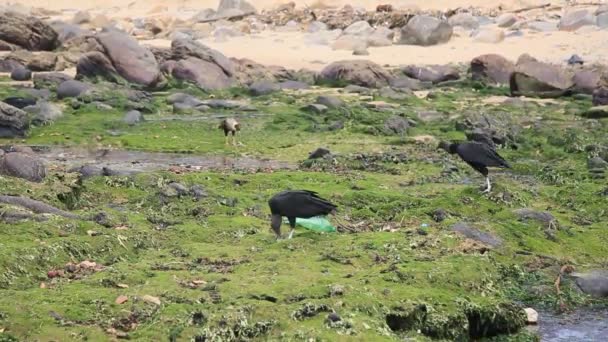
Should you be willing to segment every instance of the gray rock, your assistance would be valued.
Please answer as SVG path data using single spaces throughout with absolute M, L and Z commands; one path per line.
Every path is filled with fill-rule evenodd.
M 228 38 L 243 36 L 243 33 L 232 27 L 226 26 L 221 26 L 212 31 L 212 35 L 215 39 L 216 42 L 224 42 L 228 41 Z
M 461 234 L 467 238 L 472 239 L 490 246 L 495 248 L 501 246 L 503 243 L 502 239 L 487 232 L 484 232 L 479 230 L 468 223 L 464 222 L 460 222 L 455 224 L 450 227 L 451 230 Z
M 41 182 L 46 176 L 46 168 L 43 162 L 38 158 L 29 154 L 20 152 L 14 152 L 12 153 L 8 153 L 0 157 L 0 174 L 24 179 L 33 182 Z
M 434 84 L 446 81 L 452 80 L 456 80 L 460 78 L 459 71 L 457 68 L 449 65 L 438 65 L 422 66 L 424 67 L 410 65 L 405 67 L 401 69 L 404 74 L 409 77 L 422 81 L 426 81 L 431 82 Z
M 356 93 L 364 95 L 370 95 L 372 94 L 372 90 L 366 87 L 364 87 L 356 85 L 347 85 L 343 90 L 344 92 L 349 93 Z
M 118 82 L 120 78 L 119 74 L 112 63 L 105 54 L 97 51 L 93 51 L 85 54 L 80 57 L 77 63 L 76 70 L 76 78 L 80 79 L 88 77 L 93 78 L 100 77 L 111 82 Z
M 91 33 L 90 31 L 84 30 L 78 25 L 70 24 L 60 21 L 56 21 L 51 23 L 51 25 L 58 34 L 58 39 L 61 43 L 65 43 L 72 39 L 79 37 L 84 36 Z
M 357 21 L 348 26 L 344 31 L 344 35 L 362 36 L 366 37 L 372 34 L 374 30 L 369 24 L 367 21 L 361 20 L 362 21 Z
M 532 209 L 526 208 L 520 208 L 522 209 L 517 209 L 513 211 L 518 217 L 520 221 L 525 221 L 532 220 L 548 225 L 556 222 L 556 218 L 550 213 L 545 211 L 537 211 Z
M 510 87 L 512 95 L 519 96 L 559 97 L 569 92 L 574 87 L 573 74 L 569 71 L 557 66 L 541 62 L 524 53 L 517 61 L 515 70 L 510 77 Z
M 380 89 L 379 88 L 378 94 L 380 97 L 387 98 L 393 100 L 403 100 L 411 96 L 412 95 L 402 91 L 399 91 L 399 92 L 390 87 L 384 87 Z
M 608 169 L 608 162 L 604 160 L 600 157 L 595 157 L 588 159 L 587 164 L 588 169 L 591 170 L 603 170 Z
M 320 104 L 333 109 L 343 107 L 345 104 L 342 100 L 334 96 L 330 96 L 322 95 L 323 96 L 318 96 L 315 102 L 315 103 Z
M 62 73 L 54 72 L 49 73 L 35 73 L 33 77 L 33 83 L 36 88 L 41 89 L 47 88 L 51 90 L 55 90 L 60 84 L 64 82 L 73 79 L 69 75 Z
M 191 20 L 194 22 L 207 22 L 214 19 L 216 16 L 216 11 L 212 9 L 208 8 L 202 10 L 192 17 Z
M 393 78 L 389 73 L 376 63 L 370 61 L 360 60 L 345 60 L 332 63 L 324 68 L 320 74 L 320 79 L 327 82 L 343 82 L 356 85 L 373 88 L 380 88 L 389 85 L 390 80 Z
M 592 103 L 595 106 L 603 106 L 608 105 L 608 87 L 598 87 L 598 88 L 594 90 L 593 94 Z
M 366 37 L 351 35 L 342 35 L 336 40 L 331 45 L 333 50 L 345 50 L 349 51 L 362 50 L 366 50 L 368 42 Z
M 12 71 L 10 76 L 12 80 L 19 81 L 27 81 L 31 80 L 32 75 L 31 71 L 24 67 L 20 67 L 18 68 L 17 68 Z
M 267 95 L 271 94 L 280 90 L 280 86 L 276 83 L 269 81 L 257 81 L 259 82 L 255 82 L 249 86 L 249 90 L 252 95 L 255 96 L 260 96 Z
M 487 55 L 482 55 L 475 58 L 471 61 L 471 72 L 473 80 L 483 81 L 495 84 L 508 85 L 511 75 L 515 69 L 515 64 L 502 56 L 495 54 L 485 54 Z
M 25 136 L 26 132 L 29 127 L 29 121 L 27 113 L 19 109 L 7 104 L 3 102 L 0 102 L 0 138 L 10 138 L 21 137 Z
M 601 74 L 598 70 L 588 69 L 575 70 L 573 78 L 574 86 L 574 90 L 578 93 L 580 93 L 592 95 L 595 90 L 601 86 Z
M 92 88 L 91 86 L 85 83 L 79 81 L 73 80 L 69 80 L 61 83 L 57 88 L 57 97 L 60 99 L 74 97 L 78 97 L 86 91 Z
M 327 112 L 328 108 L 327 106 L 320 104 L 311 104 L 306 106 L 302 109 L 302 110 L 313 113 L 320 114 Z
M 423 88 L 423 86 L 422 82 L 416 79 L 405 76 L 399 76 L 401 77 L 397 77 L 393 78 L 390 82 L 391 87 L 396 89 L 400 89 L 419 90 Z
M 511 27 L 513 25 L 517 22 L 517 18 L 514 14 L 510 13 L 505 13 L 501 15 L 496 19 L 496 25 L 497 23 L 498 27 L 505 28 Z
M 385 121 L 384 126 L 384 130 L 385 134 L 392 135 L 402 135 L 406 134 L 409 127 L 409 123 L 407 119 L 399 116 L 391 116 Z
M 278 84 L 281 90 L 282 89 L 298 90 L 305 89 L 309 89 L 310 85 L 306 83 L 297 81 L 293 81 L 289 80 L 287 81 L 281 82 Z
M 453 27 L 462 27 L 471 30 L 479 28 L 479 23 L 476 17 L 469 13 L 458 13 L 448 18 L 448 23 Z
M 220 2 L 217 10 L 218 16 L 222 16 L 232 11 L 237 10 L 241 11 L 245 15 L 254 14 L 257 12 L 254 6 L 248 2 L 244 0 L 220 0 Z
M 430 16 L 422 15 L 416 15 L 401 29 L 401 38 L 398 43 L 400 44 L 428 46 L 448 42 L 453 34 L 453 28 L 446 22 Z
M 38 125 L 42 125 L 54 122 L 55 121 L 63 116 L 63 112 L 59 106 L 50 102 L 42 100 L 36 103 L 36 105 L 24 108 L 24 110 L 32 115 L 31 119 L 33 124 Z
M 317 148 L 316 150 L 310 153 L 308 159 L 317 159 L 325 157 L 326 155 L 330 155 L 331 153 L 329 149 L 323 148 Z
M 608 13 L 608 4 L 604 4 L 599 6 L 598 7 L 595 12 L 596 15 L 599 15 L 604 13 Z
M 307 28 L 306 31 L 310 33 L 314 33 L 322 31 L 326 31 L 328 30 L 328 26 L 325 23 L 317 21 L 310 22 Z
M 590 295 L 598 297 L 608 297 L 608 271 L 604 270 L 594 270 L 588 273 L 572 273 L 571 276 L 575 278 L 575 281 L 577 285 L 581 290 L 583 292 Z
M 488 28 L 484 28 L 475 32 L 472 39 L 476 42 L 481 43 L 494 44 L 499 43 L 503 41 L 505 37 L 504 31 L 500 29 Z
M 598 14 L 596 19 L 596 23 L 598 27 L 603 29 L 608 28 L 608 12 L 603 12 L 605 13 Z
M 193 185 L 190 189 L 190 194 L 194 197 L 195 201 L 199 201 L 200 199 L 208 197 L 208 194 L 206 190 L 200 185 Z
M 76 13 L 73 18 L 72 21 L 73 24 L 78 25 L 84 24 L 90 22 L 92 18 L 89 12 L 87 11 L 80 11 Z
M 420 121 L 425 122 L 433 122 L 445 119 L 445 115 L 439 112 L 433 111 L 419 111 L 421 112 L 417 112 L 417 116 Z
M 313 33 L 310 33 L 304 36 L 304 42 L 308 44 L 315 45 L 331 45 L 329 43 L 339 38 L 343 30 L 337 29 L 329 31 L 321 31 Z
M 168 104 L 175 104 L 177 103 L 184 104 L 191 107 L 195 107 L 199 105 L 203 104 L 203 101 L 192 95 L 183 93 L 176 93 L 169 95 L 166 100 Z
M 131 110 L 124 115 L 123 122 L 124 122 L 129 125 L 134 125 L 144 121 L 144 118 L 140 111 L 135 110 Z
M 27 50 L 34 51 L 50 51 L 55 49 L 58 45 L 58 34 L 51 26 L 32 16 L 28 16 L 11 11 L 0 12 L 0 40 L 12 44 L 19 46 Z
M 565 14 L 561 19 L 558 25 L 559 30 L 564 31 L 574 31 L 584 26 L 593 25 L 597 22 L 594 16 L 590 11 L 583 9 L 571 11 Z
M 373 33 L 367 37 L 367 42 L 368 46 L 373 47 L 379 47 L 390 46 L 392 45 L 395 32 L 387 27 L 382 26 L 375 29 Z
M 527 23 L 526 25 L 530 30 L 540 32 L 548 32 L 557 31 L 558 29 L 558 24 L 555 22 L 538 21 L 534 21 L 534 22 Z

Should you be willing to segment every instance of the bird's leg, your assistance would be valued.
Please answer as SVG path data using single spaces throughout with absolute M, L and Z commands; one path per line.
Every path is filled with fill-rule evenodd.
M 490 176 L 486 176 L 486 182 L 487 186 L 485 190 L 484 189 L 483 193 L 489 193 L 491 190 L 491 183 L 489 177 Z
M 228 145 L 229 143 L 228 139 L 229 139 L 228 135 L 226 135 L 225 138 L 225 145 Z
M 288 235 L 287 239 L 292 239 L 295 229 L 293 228 L 292 227 Z
M 232 143 L 235 147 L 237 145 L 236 138 L 234 134 L 232 136 Z

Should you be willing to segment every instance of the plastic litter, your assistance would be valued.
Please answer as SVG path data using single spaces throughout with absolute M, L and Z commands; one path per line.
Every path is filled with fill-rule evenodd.
M 306 218 L 296 218 L 296 225 L 304 228 L 310 230 L 318 232 L 336 232 L 337 230 L 329 221 L 326 217 L 322 216 L 316 216 L 318 217 Z M 285 219 L 284 222 L 288 223 L 288 220 Z

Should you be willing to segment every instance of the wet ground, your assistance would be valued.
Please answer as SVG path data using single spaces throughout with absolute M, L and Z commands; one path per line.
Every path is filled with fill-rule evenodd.
M 569 314 L 559 315 L 549 312 L 539 312 L 539 325 L 528 328 L 540 334 L 542 342 L 604 342 L 608 341 L 608 309 L 601 310 L 579 310 Z

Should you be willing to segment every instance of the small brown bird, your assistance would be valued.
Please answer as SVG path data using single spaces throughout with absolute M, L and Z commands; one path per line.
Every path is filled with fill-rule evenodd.
M 237 131 L 240 131 L 240 123 L 238 122 L 233 118 L 227 118 L 223 120 L 218 128 L 223 129 L 225 136 L 225 143 L 228 144 L 228 134 L 232 132 L 232 144 L 236 146 L 236 140 L 235 135 Z

